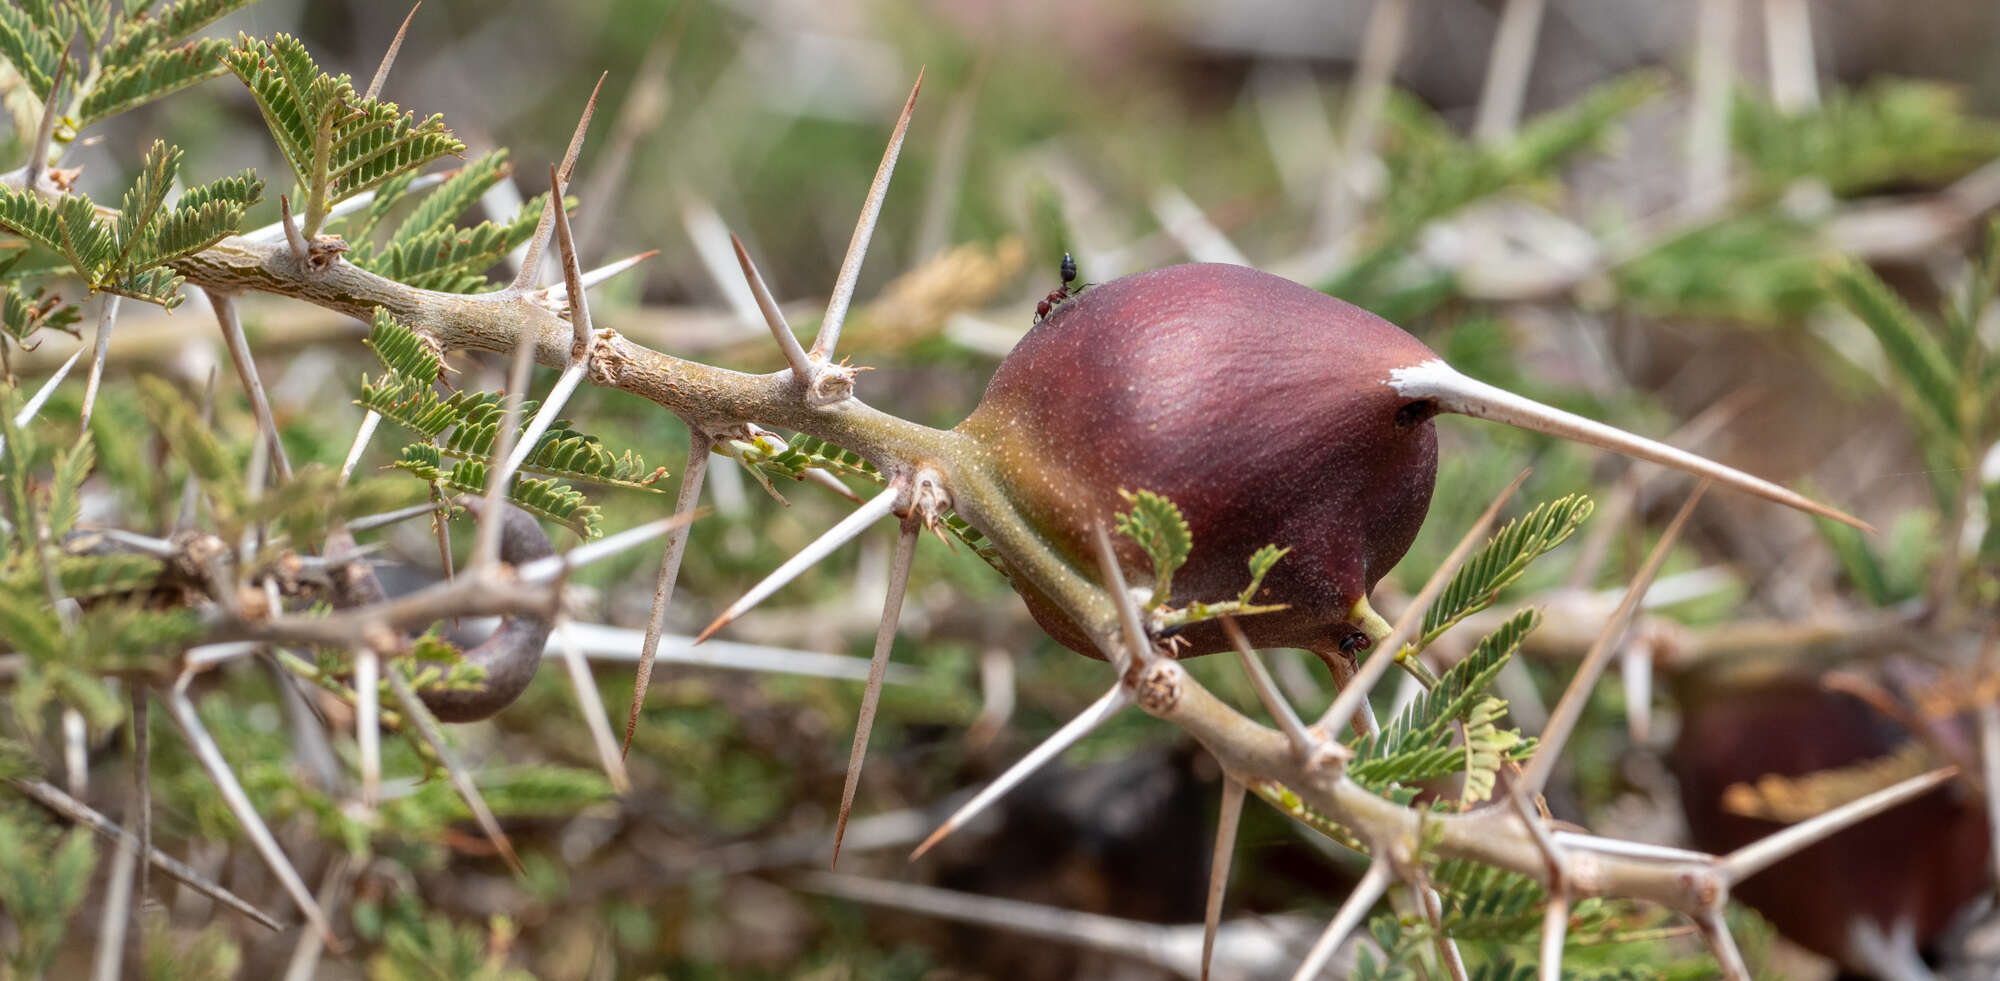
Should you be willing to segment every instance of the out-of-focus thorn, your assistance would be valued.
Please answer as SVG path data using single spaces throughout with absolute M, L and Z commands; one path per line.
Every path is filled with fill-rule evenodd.
M 1751 976 L 1744 961 L 1739 948 L 1729 930 L 1721 910 L 1717 908 L 1705 912 L 1695 918 L 1698 927 L 1722 971 L 1723 981 L 1751 981 Z
M 14 424 L 17 429 L 27 426 L 36 417 L 43 406 L 80 358 L 85 348 L 79 347 L 35 393 L 15 416 Z M 0 439 L 0 449 L 4 449 L 4 439 Z
M 530 332 L 524 331 L 518 339 L 512 357 L 502 415 L 494 441 L 492 459 L 506 460 L 512 457 L 520 427 L 520 416 L 534 360 L 536 341 Z M 488 472 L 481 513 L 484 517 L 479 522 L 469 566 L 476 570 L 488 569 L 498 560 L 501 528 L 500 504 L 510 493 L 500 468 Z
M 68 72 L 69 56 L 66 50 L 60 56 L 52 78 L 48 97 L 44 102 L 42 115 L 25 169 L 24 187 L 29 193 L 40 192 L 48 163 L 56 118 L 61 112 L 61 88 Z
M 1591 692 L 1608 664 L 1613 647 L 1622 636 L 1654 578 L 1710 483 L 1705 480 L 1698 484 L 1660 538 L 1629 586 L 1624 597 L 1589 649 L 1543 730 L 1533 757 L 1525 768 L 1519 783 L 1529 795 L 1542 792 Z
M 1948 766 L 1912 777 L 1774 833 L 1718 859 L 1719 870 L 1730 884 L 1738 883 L 1780 861 L 1865 820 L 1921 796 L 1956 776 L 1958 767 Z
M 915 103 L 922 86 L 924 72 L 921 68 L 893 131 L 866 198 L 835 283 L 822 324 L 810 353 L 815 360 L 830 361 L 836 353 L 839 336 L 853 296 L 864 259 L 903 144 Z
M 1205 911 L 1200 978 L 1205 981 L 1209 978 L 1217 929 L 1219 925 L 1246 789 L 1245 784 L 1226 775 L 1222 790 L 1219 816 L 1212 856 Z
M 1231 615 L 1224 615 L 1221 619 L 1224 629 L 1238 653 L 1255 692 L 1267 711 L 1292 743 L 1294 749 L 1302 759 L 1308 758 L 1313 750 L 1314 742 L 1294 709 L 1278 690 L 1260 657 Z
M 1294 981 L 1314 981 L 1347 937 L 1361 921 L 1365 914 L 1385 892 L 1392 878 L 1389 861 L 1378 855 L 1372 862 L 1325 930 L 1314 944 L 1293 976 Z
M 286 480 L 292 479 L 293 471 L 279 434 L 272 409 L 244 331 L 233 296 L 209 290 L 208 294 L 240 381 L 249 397 L 257 423 L 280 477 Z
M 437 512 L 443 506 L 441 502 L 432 502 L 429 501 L 394 510 L 357 518 L 347 523 L 347 527 L 350 532 L 364 532 Z
M 983 789 L 941 825 L 912 852 L 909 861 L 916 861 L 945 838 L 981 813 L 1041 767 L 1054 759 L 1100 725 L 1134 702 L 1122 684 L 1115 684 L 1109 691 Z
M 615 793 L 622 797 L 631 794 L 632 785 L 619 745 L 611 730 L 606 712 L 592 672 L 565 621 L 557 624 L 554 639 L 560 648 L 567 671 L 602 765 Z
M 218 791 L 259 854 L 315 930 L 320 933 L 329 949 L 342 949 L 330 922 L 280 847 L 266 824 L 257 812 L 212 736 L 208 733 L 185 690 L 185 674 L 181 682 L 163 693 L 169 713 Z
M 858 535 L 876 521 L 890 514 L 901 491 L 899 487 L 891 486 L 852 513 L 780 566 L 717 617 L 696 639 L 696 644 L 703 641 Z
M 1137 605 L 1128 588 L 1108 535 L 1100 523 L 1094 529 L 1097 562 L 1104 584 L 1117 608 L 1122 632 L 1122 644 L 1104 651 L 1122 678 L 1130 664 L 1146 664 L 1151 659 L 1152 645 L 1143 626 Z
M 382 416 L 374 410 L 367 411 L 345 458 L 338 476 L 338 484 L 343 487 L 349 482 L 361 458 L 378 427 Z M 359 530 L 350 523 L 350 530 Z
M 1193 261 L 1226 263 L 1237 265 L 1253 265 L 1250 261 L 1181 188 L 1171 185 L 1163 185 L 1155 190 L 1149 202 L 1152 212 L 1166 233 L 1176 241 Z
M 372 189 L 329 206 L 326 220 L 331 221 L 360 211 L 372 205 L 377 197 L 377 191 Z M 256 244 L 268 244 L 288 239 L 286 232 L 287 222 L 281 221 L 246 232 L 240 237 Z M 414 179 L 402 190 L 405 195 L 412 194 L 437 186 L 454 174 L 457 170 L 449 170 L 421 176 Z
M 1629 738 L 1636 745 L 1646 745 L 1650 739 L 1651 705 L 1653 682 L 1654 647 L 1642 639 L 1636 639 L 1621 648 L 1621 679 L 1624 691 Z
M 658 255 L 660 250 L 654 249 L 632 255 L 585 272 L 580 276 L 585 289 L 591 288 L 635 267 L 641 263 Z M 570 291 L 568 282 L 552 284 L 542 291 L 551 302 L 567 302 Z
M 414 721 L 420 734 L 433 751 L 490 842 L 515 875 L 524 875 L 525 871 L 511 843 L 483 798 L 467 769 L 445 739 L 439 723 L 398 670 L 392 668 L 384 675 L 404 711 L 406 719 Z
M 688 525 L 703 514 L 699 511 L 686 514 L 674 514 L 576 547 L 563 554 L 537 559 L 519 567 L 516 572 L 520 581 L 528 583 L 544 582 L 631 549 Z
M 45 781 L 26 778 L 9 778 L 7 784 L 58 814 L 89 827 L 99 835 L 114 841 L 128 841 L 138 845 L 138 838 L 99 812 Z M 285 926 L 276 919 L 183 863 L 155 848 L 147 850 L 152 865 L 182 884 L 238 912 L 274 932 L 284 930 Z
M 381 776 L 380 709 L 380 656 L 373 648 L 364 646 L 355 650 L 355 671 L 353 681 L 356 699 L 355 727 L 362 779 L 362 805 L 371 810 L 379 805 Z
M 837 818 L 830 867 L 836 866 L 848 823 L 891 652 L 908 583 L 921 521 L 913 516 L 904 520 L 899 533 L 892 560 L 882 614 L 877 633 L 867 681 L 859 711 Z
M 979 713 L 968 727 L 965 739 L 967 749 L 972 752 L 982 752 L 991 744 L 1011 717 L 1016 703 L 1015 680 L 1015 666 L 1011 652 L 1004 647 L 995 644 L 986 646 L 980 657 L 980 689 L 982 701 Z
M 79 419 L 79 430 L 88 431 L 108 354 L 110 335 L 118 314 L 121 297 L 115 294 L 105 294 L 100 302 L 100 315 L 93 345 L 93 361 L 87 379 L 84 397 Z
M 683 526 L 671 534 L 664 550 L 635 675 L 635 682 L 621 754 L 628 754 L 646 697 L 664 626 L 665 614 L 671 601 L 689 535 L 687 527 Z M 678 516 L 694 514 L 710 458 L 710 440 L 694 426 L 689 428 L 690 445 L 687 463 L 683 471 L 674 514 Z
M 1547 0 L 1506 0 L 1491 48 L 1474 128 L 1474 136 L 1481 144 L 1494 145 L 1512 134 L 1518 123 Z

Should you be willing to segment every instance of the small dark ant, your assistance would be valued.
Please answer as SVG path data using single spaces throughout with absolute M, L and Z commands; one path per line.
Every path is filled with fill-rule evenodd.
M 1079 286 L 1073 292 L 1071 286 L 1077 275 L 1075 260 L 1070 253 L 1064 252 L 1059 269 L 1063 285 L 1052 291 L 1037 304 L 1034 322 L 1038 323 L 1047 318 L 1055 307 L 1084 288 Z
M 1360 631 L 1353 631 L 1343 638 L 1339 644 L 1341 651 L 1349 656 L 1353 656 L 1373 646 L 1373 641 L 1368 635 Z

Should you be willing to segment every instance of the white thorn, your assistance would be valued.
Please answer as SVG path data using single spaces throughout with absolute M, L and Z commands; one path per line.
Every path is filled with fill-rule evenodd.
M 337 485 L 345 486 L 350 480 L 366 448 L 377 429 L 382 417 L 377 411 L 369 410 L 365 415 L 339 473 Z
M 377 196 L 377 191 L 372 189 L 332 205 L 328 210 L 326 218 L 330 221 L 360 211 L 372 205 Z M 242 238 L 254 244 L 271 244 L 286 239 L 285 230 L 281 221 L 242 234 Z M 434 173 L 413 179 L 404 191 L 406 195 L 437 186 L 449 178 L 452 172 Z
M 1696 918 L 1697 925 L 1710 946 L 1712 952 L 1722 970 L 1723 981 L 1751 981 L 1751 976 L 1720 909 L 1716 908 L 1705 912 Z
M 601 266 L 581 274 L 582 285 L 586 289 L 596 286 L 622 273 L 659 254 L 659 250 L 648 250 Z M 551 302 L 566 302 L 569 296 L 569 284 L 565 282 L 551 285 L 542 291 Z
M 1142 624 L 1136 601 L 1131 595 L 1107 533 L 1100 523 L 1094 529 L 1099 571 L 1118 613 L 1124 642 L 1122 647 L 1112 647 L 1105 652 L 1121 678 L 1132 663 L 1148 663 L 1152 652 L 1150 641 Z
M 876 521 L 890 514 L 901 489 L 892 485 L 860 507 L 780 566 L 717 617 L 697 638 L 698 644 L 796 578 L 806 570 L 858 535 Z
M 608 72 L 600 76 L 574 130 L 557 175 L 557 184 L 551 188 L 549 200 L 545 205 L 536 229 L 529 241 L 516 277 L 507 289 L 517 293 L 532 289 L 539 273 L 540 261 L 554 223 L 554 212 L 563 208 L 564 203 L 562 185 L 569 181 L 589 127 L 600 91 Z
M 517 341 L 510 367 L 502 417 L 496 433 L 492 454 L 494 458 L 512 459 L 524 396 L 534 361 L 536 340 L 527 332 L 523 332 Z M 510 494 L 499 472 L 489 472 L 470 566 L 483 569 L 498 560 L 501 520 L 500 504 Z
M 421 7 L 421 2 L 414 4 L 396 33 L 366 91 L 362 98 L 364 102 L 375 100 L 379 95 L 385 83 L 416 12 Z
M 538 583 L 623 552 L 686 526 L 701 515 L 696 513 L 670 515 L 576 547 L 563 554 L 536 559 L 516 569 L 518 580 L 527 583 Z
M 355 651 L 354 687 L 356 696 L 356 732 L 362 780 L 362 805 L 371 810 L 379 805 L 381 776 L 380 711 L 380 655 L 372 648 L 363 646 Z
M 414 723 L 425 742 L 430 746 L 484 833 L 516 876 L 523 874 L 523 868 L 511 843 L 483 798 L 470 774 L 445 740 L 437 720 L 399 671 L 392 668 L 384 676 L 403 708 L 407 720 Z
M 1392 876 L 1389 862 L 1379 855 L 1372 862 L 1326 929 L 1312 947 L 1294 975 L 1292 981 L 1313 981 L 1331 959 L 1343 941 L 1386 890 Z
M 1838 832 L 1925 794 L 1956 776 L 1957 767 L 1948 766 L 1912 777 L 1774 833 L 1718 859 L 1719 869 L 1730 884 L 1739 883 L 1778 862 Z
M 788 649 L 711 639 L 696 648 L 691 637 L 662 633 L 655 655 L 658 661 L 698 668 L 789 674 L 849 681 L 866 681 L 870 661 L 858 657 Z M 570 623 L 570 629 L 587 658 L 630 664 L 643 655 L 644 631 L 593 624 Z M 891 663 L 884 678 L 888 684 L 905 686 L 918 684 L 923 676 L 917 670 Z
M 1223 627 L 1239 654 L 1254 691 L 1302 759 L 1309 758 L 1315 742 L 1294 709 L 1278 690 L 1256 650 L 1250 644 L 1233 617 L 1225 615 L 1221 620 Z
M 1566 741 L 1580 717 L 1585 703 L 1607 665 L 1613 644 L 1624 635 L 1631 618 L 1693 511 L 1708 487 L 1708 480 L 1698 484 L 1660 538 L 1627 589 L 1626 594 L 1591 646 L 1549 718 L 1534 753 L 1518 782 L 1527 793 L 1539 793 L 1543 790 Z
M 1232 777 L 1225 776 L 1222 789 L 1219 816 L 1211 863 L 1205 910 L 1200 978 L 1205 981 L 1209 978 L 1217 930 L 1219 925 L 1246 789 L 1245 785 Z
M 77 362 L 86 348 L 80 347 L 71 355 L 24 405 L 20 412 L 15 416 L 14 425 L 17 429 L 27 426 L 36 416 L 58 386 Z M 0 449 L 4 448 L 4 439 L 0 439 Z
M 570 309 L 573 337 L 571 356 L 573 364 L 583 364 L 588 360 L 593 329 L 587 303 L 587 290 L 582 281 L 583 274 L 566 208 L 558 208 L 552 210 L 563 278 Z M 550 170 L 552 193 L 559 199 L 566 193 L 566 186 L 556 166 L 552 164 Z
M 1872 532 L 1873 528 L 1858 519 L 1785 488 L 1698 455 L 1533 401 L 1461 374 L 1439 359 L 1393 370 L 1385 383 L 1404 398 L 1435 400 L 1441 410 L 1473 416 L 1598 447 L 1714 480 L 1718 484 Z
M 349 532 L 364 532 L 414 518 L 431 514 L 439 510 L 441 506 L 438 502 L 428 501 L 390 511 L 357 518 L 347 523 Z
M 84 397 L 79 419 L 79 430 L 88 431 L 108 354 L 110 335 L 118 314 L 121 297 L 115 294 L 106 294 L 100 304 L 100 315 L 93 345 L 93 362 L 87 378 Z
M 501 468 L 489 478 L 489 486 L 503 487 L 517 474 L 549 427 L 555 420 L 579 386 L 588 368 L 588 357 L 574 360 L 562 373 L 538 407 L 535 415 L 527 426 L 516 438 Z
M 205 728 L 185 690 L 190 675 L 183 675 L 179 683 L 163 693 L 169 713 L 253 846 L 314 929 L 320 933 L 329 948 L 338 949 L 340 945 L 329 921 L 254 807 L 215 741 Z
M 902 147 L 914 106 L 923 81 L 924 73 L 921 69 L 894 129 L 868 193 L 840 270 L 822 323 L 810 353 L 816 360 L 829 361 L 835 354 L 839 337 L 889 184 Z
M 850 815 L 898 625 L 902 605 L 907 589 L 921 522 L 914 517 L 904 520 L 898 535 L 866 686 L 859 711 L 838 813 L 830 865 L 836 866 Z
M 1551 894 L 1544 915 L 1541 936 L 1539 980 L 1544 981 L 1561 981 L 1561 970 L 1568 918 L 1568 899 L 1566 893 L 1559 891 Z
M 569 629 L 568 622 L 557 623 L 553 637 L 559 647 L 571 682 L 602 765 L 615 793 L 622 797 L 630 795 L 632 786 L 619 745 L 612 732 L 601 696 L 589 666 Z
M 1051 761 L 1103 723 L 1134 702 L 1122 684 L 1118 684 L 983 789 L 942 824 L 913 851 L 909 859 L 914 862 L 950 834 L 973 819 L 1041 767 Z

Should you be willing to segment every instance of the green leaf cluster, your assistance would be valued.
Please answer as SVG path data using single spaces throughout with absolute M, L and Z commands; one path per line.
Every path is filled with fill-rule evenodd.
M 1788 112 L 1746 91 L 1736 96 L 1731 117 L 1732 141 L 1765 188 L 1776 192 L 1803 178 L 1818 178 L 1837 196 L 1848 197 L 1902 183 L 1941 183 L 1962 175 L 2000 155 L 2000 124 L 1968 114 L 1962 90 L 1934 81 L 1887 78 L 1856 88 L 1833 88 L 1819 104 L 1803 112 Z
M 420 120 L 388 101 L 361 98 L 348 75 L 333 76 L 321 72 L 301 41 L 281 33 L 268 41 L 241 36 L 224 57 L 224 63 L 250 90 L 274 138 L 306 194 L 303 231 L 309 238 L 318 234 L 333 204 L 415 171 L 437 158 L 463 153 L 465 146 L 446 129 L 439 115 Z
M 1562 544 L 1593 511 L 1592 501 L 1583 495 L 1570 495 L 1537 506 L 1526 515 L 1503 526 L 1457 570 L 1426 613 L 1414 646 L 1420 650 L 1465 618 L 1490 606 L 1500 591 L 1518 580 L 1533 560 Z
M 35 191 L 0 187 L 0 226 L 62 256 L 92 290 L 118 294 L 173 308 L 179 304 L 182 279 L 166 265 L 195 253 L 236 232 L 246 209 L 258 200 L 263 186 L 250 171 L 191 189 L 170 206 L 165 201 L 177 177 L 182 151 L 157 140 L 147 153 L 139 173 L 115 214 L 103 214 L 87 195 L 73 193 L 51 202 Z

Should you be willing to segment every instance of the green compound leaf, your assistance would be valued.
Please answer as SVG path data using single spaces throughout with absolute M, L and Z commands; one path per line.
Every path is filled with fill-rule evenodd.
M 230 49 L 229 43 L 219 39 L 202 39 L 182 46 L 145 52 L 136 62 L 105 62 L 112 66 L 82 100 L 78 110 L 78 125 L 89 125 L 224 73 L 223 55 Z
M 1434 604 L 1426 611 L 1422 630 L 1414 646 L 1420 650 L 1452 626 L 1491 604 L 1500 590 L 1518 580 L 1532 561 L 1564 542 L 1594 509 L 1589 497 L 1570 495 L 1540 505 L 1521 518 L 1507 524 L 1457 570 Z
M 1171 594 L 1172 576 L 1186 561 L 1193 547 L 1191 531 L 1178 507 L 1166 498 L 1147 490 L 1133 492 L 1121 489 L 1119 494 L 1133 506 L 1131 511 L 1118 514 L 1115 518 L 1115 529 L 1139 543 L 1154 565 L 1154 591 L 1146 605 L 1149 610 L 1159 608 Z

